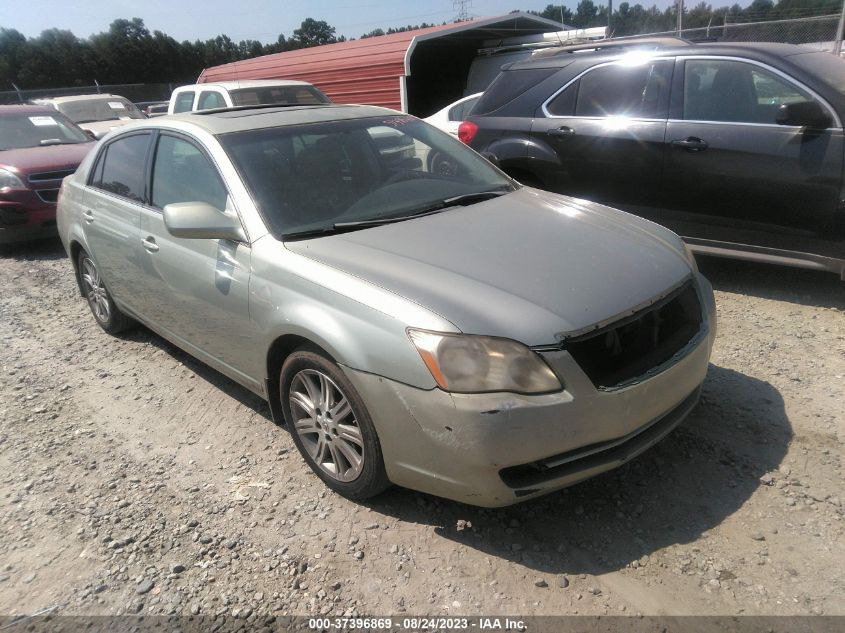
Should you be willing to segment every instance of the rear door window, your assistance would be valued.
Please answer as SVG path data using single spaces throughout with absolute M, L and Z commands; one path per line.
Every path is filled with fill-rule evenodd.
M 658 118 L 662 116 L 661 110 L 663 101 L 668 94 L 668 82 L 672 62 L 664 59 L 633 66 L 626 64 L 612 64 L 598 67 L 584 74 L 578 82 L 578 90 L 575 111 L 575 116 L 594 117 L 605 117 L 612 116 L 638 118 Z
M 215 91 L 204 91 L 200 93 L 197 110 L 203 110 L 219 108 L 225 108 L 226 106 L 223 96 L 219 93 Z
M 174 107 L 174 113 L 187 112 L 192 111 L 193 102 L 195 94 L 193 91 L 178 93 Z
M 91 185 L 103 190 L 136 202 L 143 202 L 145 198 L 145 169 L 148 149 L 151 135 L 147 132 L 119 138 L 108 145 L 100 159 L 100 163 L 97 167 Z

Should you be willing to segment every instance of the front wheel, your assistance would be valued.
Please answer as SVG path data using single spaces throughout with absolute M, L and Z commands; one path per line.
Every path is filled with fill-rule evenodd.
M 99 271 L 93 259 L 84 251 L 80 251 L 77 262 L 81 288 L 96 321 L 101 328 L 112 335 L 134 326 L 134 321 L 122 313 L 115 304 L 103 281 Z
M 295 444 L 312 471 L 331 489 L 350 499 L 364 499 L 380 493 L 390 485 L 385 470 L 380 444 L 373 424 L 361 397 L 337 365 L 321 354 L 307 349 L 300 349 L 289 355 L 282 368 L 280 378 L 280 392 L 285 419 Z

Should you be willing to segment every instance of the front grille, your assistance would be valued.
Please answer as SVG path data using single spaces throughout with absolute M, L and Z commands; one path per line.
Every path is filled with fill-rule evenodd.
M 46 203 L 56 203 L 58 198 L 59 189 L 46 189 L 42 190 L 37 190 L 36 193 L 41 200 Z
M 596 387 L 600 389 L 610 389 L 624 384 L 643 375 L 666 362 L 687 345 L 702 329 L 702 313 L 698 295 L 692 279 L 665 298 L 630 316 L 593 332 L 563 341 L 563 349 L 567 350 Z
M 74 169 L 67 169 L 63 170 L 59 170 L 48 172 L 35 173 L 28 176 L 28 181 L 34 184 L 51 181 L 60 180 L 72 174 L 77 170 Z

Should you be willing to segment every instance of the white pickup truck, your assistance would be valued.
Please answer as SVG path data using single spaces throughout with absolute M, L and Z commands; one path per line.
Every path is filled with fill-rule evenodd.
M 297 104 L 312 105 L 330 103 L 330 99 L 314 86 L 306 82 L 289 80 L 245 80 L 198 84 L 182 86 L 173 91 L 168 106 L 168 114 L 241 106 L 268 105 L 276 104 L 283 105 L 293 105 Z

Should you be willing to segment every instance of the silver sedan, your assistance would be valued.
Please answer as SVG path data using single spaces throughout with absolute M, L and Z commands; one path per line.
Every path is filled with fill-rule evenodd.
M 286 425 L 306 462 L 326 485 L 351 499 L 378 494 L 391 483 L 482 506 L 503 506 L 559 489 L 624 463 L 661 439 L 694 408 L 706 373 L 715 330 L 713 292 L 679 237 L 662 227 L 601 205 L 522 187 L 455 139 L 416 118 L 372 106 L 315 106 L 235 108 L 149 120 L 110 133 L 62 186 L 58 208 L 59 231 L 95 320 L 113 334 L 139 322 L 269 401 L 275 421 Z

